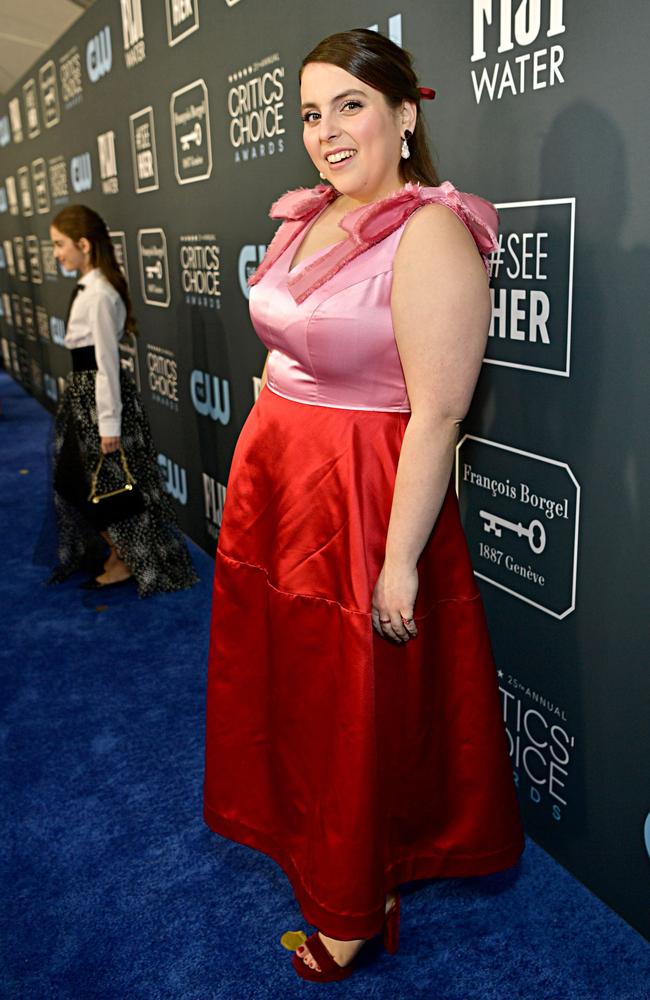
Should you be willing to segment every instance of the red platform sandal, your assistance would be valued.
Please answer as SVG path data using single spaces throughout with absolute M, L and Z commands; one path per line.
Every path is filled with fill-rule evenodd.
M 344 980 L 351 975 L 355 968 L 356 955 L 344 966 L 340 966 L 331 955 L 317 932 L 303 942 L 319 966 L 319 970 L 313 969 L 304 962 L 300 956 L 295 953 L 292 957 L 292 963 L 296 972 L 301 978 L 314 982 L 330 982 Z M 382 942 L 384 947 L 389 954 L 393 955 L 397 952 L 399 944 L 400 898 L 397 893 L 394 902 L 387 912 L 382 930 Z

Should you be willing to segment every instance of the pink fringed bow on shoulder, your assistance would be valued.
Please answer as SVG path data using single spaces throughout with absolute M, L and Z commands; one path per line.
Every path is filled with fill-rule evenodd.
M 498 212 L 490 202 L 476 195 L 458 191 L 448 180 L 437 186 L 423 187 L 418 183 L 408 182 L 404 187 L 385 198 L 350 211 L 339 222 L 339 227 L 349 234 L 347 238 L 337 243 L 306 266 L 290 272 L 287 285 L 294 299 L 298 304 L 363 251 L 377 243 L 403 224 L 412 213 L 423 204 L 440 202 L 452 209 L 472 234 L 489 276 L 489 255 L 497 248 Z M 284 220 L 274 236 L 259 267 L 248 280 L 249 287 L 256 284 L 305 227 L 308 222 L 339 195 L 330 185 L 319 184 L 313 188 L 299 188 L 287 192 L 271 205 L 270 217 Z

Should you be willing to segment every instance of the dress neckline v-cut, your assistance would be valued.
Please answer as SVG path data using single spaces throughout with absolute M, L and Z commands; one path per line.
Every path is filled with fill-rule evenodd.
M 315 251 L 304 258 L 296 264 L 293 263 L 295 258 L 313 226 L 323 213 L 330 203 L 331 204 L 337 199 L 333 199 L 333 201 L 327 202 L 319 212 L 310 220 L 308 224 L 303 230 L 300 241 L 297 247 L 292 244 L 294 251 L 291 261 L 288 268 L 288 274 L 292 274 L 305 263 L 330 249 L 334 246 L 348 238 L 346 234 L 344 238 Z M 289 253 L 286 258 L 289 259 Z

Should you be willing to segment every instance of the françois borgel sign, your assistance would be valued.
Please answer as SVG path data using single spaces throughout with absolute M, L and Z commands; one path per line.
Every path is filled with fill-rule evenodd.
M 565 463 L 471 435 L 465 435 L 457 446 L 456 485 L 463 524 L 476 576 L 558 619 L 563 619 L 575 609 L 580 495 L 580 487 L 569 466 Z

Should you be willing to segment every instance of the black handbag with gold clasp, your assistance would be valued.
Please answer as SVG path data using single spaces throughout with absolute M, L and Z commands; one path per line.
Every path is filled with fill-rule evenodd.
M 99 478 L 105 459 L 110 459 L 118 453 L 101 454 L 91 478 L 91 488 L 87 499 L 93 506 L 93 521 L 104 526 L 143 512 L 146 508 L 143 495 L 130 471 L 123 448 L 120 445 L 119 456 L 124 481 L 119 481 L 122 477 L 117 475 L 117 470 L 112 462 L 108 477 L 109 481 L 101 492 L 98 489 Z

